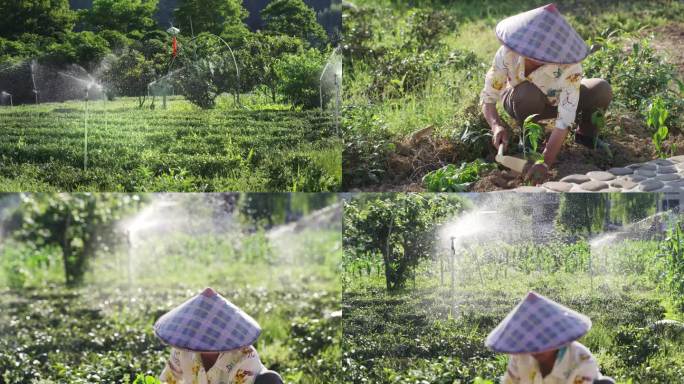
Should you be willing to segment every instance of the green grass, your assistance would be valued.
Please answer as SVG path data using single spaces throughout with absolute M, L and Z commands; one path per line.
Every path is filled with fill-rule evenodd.
M 4 132 L 0 144 L 0 183 L 2 191 L 205 191 L 290 191 L 296 184 L 300 191 L 336 191 L 339 187 L 341 176 L 341 160 L 339 156 L 322 159 L 320 153 L 341 152 L 341 141 L 336 136 L 330 114 L 314 111 L 290 111 L 276 104 L 266 111 L 247 99 L 243 110 L 233 107 L 231 98 L 225 97 L 214 110 L 200 110 L 181 98 L 171 98 L 168 110 L 161 110 L 159 101 L 155 110 L 137 108 L 136 99 L 123 98 L 108 102 L 96 101 L 88 103 L 88 168 L 84 171 L 84 103 L 76 101 L 0 108 L 0 128 Z

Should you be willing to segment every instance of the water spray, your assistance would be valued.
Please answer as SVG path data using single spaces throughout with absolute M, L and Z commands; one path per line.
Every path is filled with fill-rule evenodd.
M 333 79 L 333 84 L 335 88 L 335 106 L 334 117 L 335 131 L 339 134 L 339 113 L 341 106 L 341 96 L 340 92 L 342 80 L 341 65 L 337 69 L 337 64 L 340 59 L 336 58 L 341 47 L 337 46 L 333 51 L 329 57 L 323 69 L 319 78 L 319 101 L 321 110 L 324 110 L 324 101 L 323 92 L 324 78 L 328 69 L 331 65 L 335 65 Z
M 36 84 L 35 77 L 35 68 L 36 62 L 34 59 L 30 64 L 31 77 L 33 86 L 32 91 L 33 94 L 35 99 L 36 106 L 39 102 L 38 96 L 39 94 Z
M 1 96 L 2 94 L 3 98 L 9 98 L 10 102 L 10 107 L 13 107 L 13 99 L 12 94 L 9 93 L 5 91 L 1 91 L 0 94 Z

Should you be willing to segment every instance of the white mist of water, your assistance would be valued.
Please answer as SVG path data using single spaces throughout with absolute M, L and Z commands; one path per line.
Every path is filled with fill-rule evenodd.
M 320 100 L 320 108 L 325 109 L 324 101 L 326 97 L 331 98 L 335 115 L 335 127 L 336 131 L 339 131 L 339 118 L 341 103 L 343 70 L 342 63 L 343 59 L 341 53 L 341 48 L 338 46 L 332 53 L 322 71 L 320 78 L 319 94 Z
M 657 213 L 635 222 L 623 226 L 613 231 L 597 235 L 589 241 L 592 284 L 593 286 L 593 278 L 597 271 L 603 270 L 616 261 L 621 255 L 609 248 L 627 240 L 646 240 L 655 238 L 664 233 L 668 229 L 668 224 L 675 213 L 671 211 L 665 211 Z

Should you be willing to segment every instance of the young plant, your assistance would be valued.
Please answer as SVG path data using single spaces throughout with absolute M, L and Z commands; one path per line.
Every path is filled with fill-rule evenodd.
M 653 102 L 649 105 L 647 115 L 647 125 L 655 131 L 652 136 L 652 140 L 658 157 L 665 158 L 667 154 L 663 148 L 663 142 L 667 137 L 669 132 L 668 127 L 664 124 L 669 114 L 669 112 L 664 105 L 662 98 L 656 97 Z
M 543 163 L 544 161 L 543 155 L 537 151 L 540 140 L 544 132 L 543 126 L 533 121 L 539 114 L 535 114 L 527 117 L 524 121 L 522 134 L 523 148 L 523 153 L 527 156 L 525 143 L 527 138 L 529 140 L 531 152 L 530 150 L 529 156 L 537 163 Z
M 457 168 L 454 164 L 450 164 L 429 173 L 423 177 L 423 183 L 426 189 L 431 192 L 462 192 L 467 190 L 484 172 L 492 170 L 496 168 L 495 164 L 485 162 L 481 160 L 475 160 L 474 162 L 468 163 L 463 163 Z

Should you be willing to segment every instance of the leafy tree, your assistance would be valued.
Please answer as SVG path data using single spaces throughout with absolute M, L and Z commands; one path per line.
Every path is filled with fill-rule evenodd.
M 116 228 L 117 221 L 140 204 L 140 198 L 136 195 L 100 194 L 74 193 L 70 194 L 31 194 L 23 195 L 21 205 L 17 212 L 21 217 L 21 226 L 14 231 L 14 236 L 20 240 L 32 242 L 38 248 L 56 246 L 62 249 L 66 285 L 73 286 L 81 284 L 90 259 L 94 257 L 99 250 L 115 246 L 121 237 Z
M 661 195 L 653 193 L 616 193 L 610 195 L 609 203 L 610 207 L 610 217 L 611 221 L 621 224 L 633 223 L 654 214 L 656 212 L 658 201 Z
M 103 30 L 98 33 L 98 36 L 107 41 L 109 48 L 113 51 L 117 52 L 122 50 L 126 48 L 131 45 L 132 41 L 127 36 L 120 32 L 113 30 Z
M 69 0 L 4 0 L 0 2 L 0 14 L 3 20 L 0 24 L 0 37 L 15 39 L 26 33 L 30 33 L 45 36 L 53 36 L 60 33 L 66 33 L 72 29 L 76 20 L 77 14 L 69 8 Z
M 264 30 L 269 33 L 286 35 L 300 38 L 308 42 L 314 46 L 320 47 L 324 46 L 327 41 L 327 36 L 325 31 L 317 21 L 315 12 L 301 0 L 273 0 L 262 10 L 261 15 L 265 25 Z
M 179 7 L 174 12 L 175 20 L 178 25 L 182 25 L 188 35 L 191 31 L 191 23 L 194 34 L 205 32 L 221 35 L 225 33 L 231 35 L 248 33 L 247 28 L 242 21 L 248 16 L 248 12 L 244 9 L 240 0 L 181 0 Z
M 110 51 L 108 43 L 106 40 L 90 31 L 85 31 L 76 33 L 67 33 L 64 42 L 55 42 L 49 45 L 46 49 L 45 59 L 55 64 L 68 64 L 75 63 L 85 68 L 89 68 L 94 64 L 98 64 Z
M 157 8 L 158 0 L 94 0 L 90 9 L 85 12 L 83 18 L 86 27 L 94 31 L 111 30 L 127 33 L 133 31 L 145 31 L 153 29 L 156 25 L 154 17 Z
M 298 38 L 281 35 L 268 35 L 260 33 L 256 33 L 247 38 L 236 52 L 243 73 L 242 78 L 242 91 L 249 91 L 259 85 L 266 86 L 274 103 L 276 100 L 280 80 L 276 71 L 276 66 L 279 60 L 286 54 L 302 54 L 304 42 Z
M 147 85 L 155 79 L 154 63 L 146 59 L 140 52 L 131 49 L 126 51 L 114 61 L 108 71 L 105 72 L 103 77 L 106 84 L 120 96 L 138 96 L 139 107 L 143 106 L 146 100 L 147 94 Z
M 449 195 L 408 193 L 375 196 L 366 201 L 362 199 L 355 199 L 345 205 L 343 239 L 345 252 L 352 257 L 370 255 L 380 255 L 383 261 L 387 291 L 391 291 L 403 288 L 410 272 L 422 259 L 430 257 L 434 249 L 436 227 L 465 209 L 464 201 L 458 196 Z
M 602 230 L 605 223 L 606 213 L 606 205 L 609 198 L 608 194 L 567 193 L 569 194 L 562 194 L 558 212 L 556 219 L 556 225 L 561 229 L 574 235 L 579 234 L 591 235 Z
M 275 64 L 275 73 L 277 77 L 279 93 L 283 94 L 294 106 L 301 106 L 305 108 L 313 108 L 319 105 L 319 100 L 320 94 L 319 89 L 321 72 L 325 64 L 326 58 L 322 53 L 312 48 L 299 54 L 286 54 L 279 60 Z

